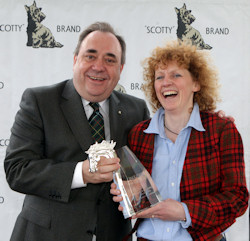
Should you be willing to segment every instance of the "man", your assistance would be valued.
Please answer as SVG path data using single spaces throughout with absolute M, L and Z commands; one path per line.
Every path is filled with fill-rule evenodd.
M 123 38 L 117 35 L 108 23 L 94 23 L 81 33 L 75 52 L 73 68 L 73 80 L 67 80 L 52 86 L 27 89 L 24 93 L 21 101 L 20 108 L 16 116 L 4 164 L 8 183 L 13 190 L 26 194 L 22 210 L 18 217 L 12 234 L 11 241 L 29 240 L 34 241 L 91 241 L 95 235 L 97 241 L 119 241 L 131 230 L 130 220 L 124 219 L 116 203 L 112 202 L 112 197 L 109 192 L 113 172 L 119 168 L 119 160 L 115 158 L 109 159 L 102 157 L 99 162 L 97 172 L 89 172 L 89 161 L 85 152 L 95 141 L 92 136 L 90 125 L 88 121 L 93 111 L 88 102 L 98 102 L 100 106 L 100 112 L 104 120 L 105 140 L 115 140 L 117 149 L 127 144 L 127 133 L 134 125 L 143 120 L 149 118 L 149 111 L 144 101 L 134 97 L 114 91 L 114 89 L 118 82 L 125 62 L 125 51 L 126 47 Z

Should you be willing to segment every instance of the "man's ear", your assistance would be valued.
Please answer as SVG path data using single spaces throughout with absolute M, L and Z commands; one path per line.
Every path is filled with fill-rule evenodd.
M 124 64 L 122 64 L 120 68 L 120 73 L 121 73 L 124 67 Z
M 77 55 L 74 55 L 73 64 L 74 66 L 77 60 Z

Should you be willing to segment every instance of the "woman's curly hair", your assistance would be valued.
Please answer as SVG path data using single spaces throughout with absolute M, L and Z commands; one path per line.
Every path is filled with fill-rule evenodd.
M 216 104 L 219 99 L 218 89 L 219 89 L 218 79 L 218 75 L 216 69 L 212 64 L 212 62 L 209 57 L 208 53 L 203 50 L 197 50 L 195 46 L 189 43 L 177 40 L 173 41 L 169 41 L 164 47 L 158 47 L 153 50 L 152 55 L 144 60 L 143 65 L 143 71 L 144 83 L 142 88 L 151 105 L 154 112 L 162 106 L 157 98 L 154 86 L 155 78 L 155 71 L 158 67 L 167 68 L 168 63 L 176 63 L 180 67 L 187 69 L 190 73 L 194 81 L 198 82 L 200 85 L 200 90 L 194 94 L 194 99 L 193 101 L 198 103 L 200 110 L 207 111 L 212 111 L 216 109 Z

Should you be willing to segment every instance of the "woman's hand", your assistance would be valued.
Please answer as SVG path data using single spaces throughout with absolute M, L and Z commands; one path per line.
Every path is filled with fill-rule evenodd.
M 121 193 L 119 189 L 117 189 L 117 185 L 114 183 L 112 183 L 111 186 L 110 193 L 115 196 L 113 196 L 113 201 L 116 202 L 121 202 L 123 200 L 122 196 L 117 196 L 122 194 Z M 123 208 L 120 204 L 118 208 L 119 211 L 123 211 Z
M 158 218 L 162 220 L 175 221 L 185 220 L 185 213 L 183 205 L 179 202 L 175 200 L 171 199 L 167 199 L 150 208 L 138 213 L 131 218 Z

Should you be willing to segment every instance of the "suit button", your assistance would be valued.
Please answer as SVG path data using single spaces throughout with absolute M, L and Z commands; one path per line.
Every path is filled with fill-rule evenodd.
M 92 236 L 93 235 L 93 231 L 89 230 L 87 230 L 87 234 Z

